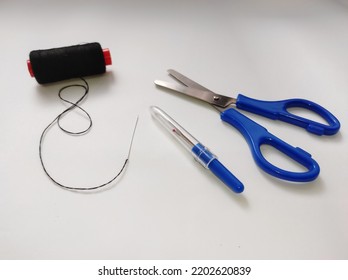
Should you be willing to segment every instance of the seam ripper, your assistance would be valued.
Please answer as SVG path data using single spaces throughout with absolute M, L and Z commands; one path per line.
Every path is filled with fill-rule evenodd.
M 234 192 L 239 193 L 243 192 L 244 188 L 243 184 L 221 163 L 213 153 L 189 133 L 180 125 L 162 110 L 155 106 L 151 106 L 150 109 L 153 117 L 169 131 L 171 135 L 173 135 L 175 139 L 185 147 L 202 166 L 209 170 Z

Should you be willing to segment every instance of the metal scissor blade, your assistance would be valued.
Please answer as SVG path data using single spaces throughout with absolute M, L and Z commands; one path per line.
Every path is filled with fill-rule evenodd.
M 176 91 L 186 95 L 206 102 L 212 105 L 225 108 L 226 107 L 232 104 L 235 104 L 236 99 L 225 96 L 214 93 L 210 91 L 206 91 L 181 85 L 173 84 L 163 81 L 156 80 L 155 83 L 156 85 Z
M 170 69 L 166 71 L 168 72 L 168 73 L 180 82 L 187 86 L 187 87 L 194 88 L 205 91 L 210 91 L 210 90 L 206 88 L 192 80 L 180 73 L 175 70 L 171 69 Z

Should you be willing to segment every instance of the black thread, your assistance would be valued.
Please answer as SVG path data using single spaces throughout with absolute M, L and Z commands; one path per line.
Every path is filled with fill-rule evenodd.
M 83 77 L 91 75 L 103 74 L 106 70 L 105 62 L 102 49 L 100 43 L 89 43 L 85 44 L 65 47 L 42 50 L 37 50 L 31 51 L 29 56 L 32 69 L 35 77 L 38 83 L 42 84 L 54 82 L 67 79 Z
M 39 155 L 41 164 L 44 171 L 49 178 L 56 184 L 61 187 L 65 189 L 74 190 L 80 191 L 93 190 L 99 189 L 108 185 L 117 179 L 124 170 L 129 160 L 131 150 L 136 129 L 138 121 L 138 117 L 134 127 L 127 157 L 122 167 L 114 177 L 108 181 L 102 184 L 96 186 L 88 187 L 74 187 L 65 185 L 59 182 L 53 178 L 48 171 L 44 163 L 42 155 L 42 149 L 44 137 L 47 132 L 49 128 L 57 122 L 58 125 L 61 130 L 71 135 L 81 135 L 88 132 L 91 128 L 93 124 L 92 119 L 88 112 L 78 105 L 85 99 L 89 91 L 89 86 L 87 82 L 84 78 L 80 78 L 85 84 L 73 84 L 62 87 L 59 91 L 58 95 L 61 100 L 72 105 L 61 113 L 50 123 L 47 126 L 43 131 L 40 138 L 39 145 Z M 89 126 L 85 129 L 76 132 L 68 130 L 62 127 L 60 123 L 60 119 L 66 114 L 76 108 L 80 110 L 87 116 L 89 122 Z M 82 87 L 85 91 L 82 97 L 75 102 L 72 102 L 62 97 L 62 92 L 67 89 L 73 87 Z

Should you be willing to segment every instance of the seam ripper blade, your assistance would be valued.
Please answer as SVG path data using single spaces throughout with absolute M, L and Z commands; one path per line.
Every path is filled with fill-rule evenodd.
M 189 133 L 180 125 L 173 119 L 161 109 L 153 105 L 150 109 L 153 117 L 171 133 L 178 142 L 182 144 L 193 156 L 202 166 L 209 170 L 234 192 L 239 193 L 243 192 L 244 188 L 243 184 L 221 163 L 213 153 L 200 142 Z

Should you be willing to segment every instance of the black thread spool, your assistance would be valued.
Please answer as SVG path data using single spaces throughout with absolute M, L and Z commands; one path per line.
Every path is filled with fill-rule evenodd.
M 55 82 L 67 79 L 76 78 L 105 73 L 106 69 L 106 65 L 112 65 L 111 55 L 109 49 L 102 49 L 100 43 L 89 43 L 87 44 L 77 45 L 65 47 L 31 51 L 29 56 L 30 58 L 27 62 L 28 69 L 31 76 L 36 78 L 37 82 L 40 84 Z
M 92 75 L 103 74 L 106 70 L 106 65 L 112 65 L 110 53 L 108 49 L 102 49 L 99 43 L 90 43 L 88 44 L 44 50 L 38 50 L 30 52 L 30 58 L 27 62 L 28 69 L 31 76 L 36 78 L 39 84 L 44 84 L 74 78 L 80 78 L 83 83 L 71 84 L 63 87 L 59 90 L 58 95 L 61 100 L 71 105 L 52 120 L 42 132 L 39 143 L 39 156 L 42 167 L 47 176 L 57 185 L 65 189 L 77 191 L 89 191 L 99 189 L 109 185 L 116 180 L 125 169 L 128 162 L 137 123 L 136 121 L 129 148 L 128 155 L 123 165 L 112 178 L 104 183 L 95 186 L 85 187 L 81 187 L 69 186 L 61 183 L 56 180 L 47 169 L 43 157 L 42 148 L 45 136 L 51 126 L 57 124 L 62 131 L 71 135 L 82 135 L 92 127 L 92 120 L 88 112 L 81 107 L 80 104 L 88 94 L 89 90 L 89 86 L 87 82 L 83 77 Z M 79 131 L 71 131 L 62 127 L 60 123 L 60 119 L 74 109 L 78 109 L 86 115 L 89 121 L 89 125 L 86 129 Z M 72 87 L 79 87 L 84 89 L 84 93 L 82 97 L 75 102 L 70 101 L 62 97 L 61 93 L 65 90 Z

